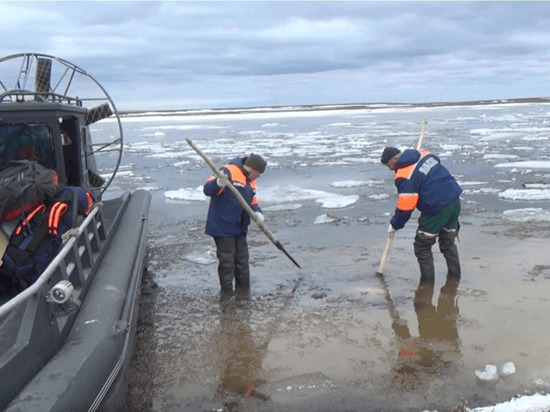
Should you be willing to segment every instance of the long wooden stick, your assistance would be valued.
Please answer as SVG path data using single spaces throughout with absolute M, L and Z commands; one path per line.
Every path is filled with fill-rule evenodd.
M 423 122 L 423 123 L 419 139 L 417 145 L 416 150 L 420 150 L 421 149 L 424 137 L 425 131 L 427 127 L 428 121 L 425 119 Z
M 240 193 L 229 180 L 227 187 L 234 195 L 243 208 L 247 213 L 256 223 L 264 233 L 278 249 L 282 251 L 297 267 L 301 269 L 300 265 L 294 260 L 263 222 L 258 217 Z M 217 176 L 218 177 L 223 179 L 227 177 L 195 144 L 188 138 L 186 138 L 187 143 L 201 156 Z
M 394 238 L 395 232 L 394 230 L 393 232 L 389 233 L 386 242 L 382 255 L 376 274 L 379 275 L 383 275 L 383 272 L 386 260 Z
M 382 275 L 387 258 L 395 235 L 395 231 L 391 231 L 393 232 L 389 233 L 386 242 L 382 255 L 376 274 L 378 275 Z M 424 120 L 423 123 L 419 139 L 415 150 L 420 150 L 422 145 L 425 132 L 428 123 L 427 120 Z

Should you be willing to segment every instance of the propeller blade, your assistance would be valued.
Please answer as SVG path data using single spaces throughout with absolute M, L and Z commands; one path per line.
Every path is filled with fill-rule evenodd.
M 38 93 L 49 93 L 51 88 L 50 82 L 51 76 L 52 60 L 43 58 L 37 58 L 37 64 L 35 78 L 35 91 Z
M 85 116 L 85 125 L 87 126 L 103 119 L 111 116 L 113 113 L 108 103 L 103 104 L 90 109 L 88 113 Z

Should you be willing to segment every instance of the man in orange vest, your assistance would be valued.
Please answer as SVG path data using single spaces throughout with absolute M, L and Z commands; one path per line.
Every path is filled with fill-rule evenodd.
M 438 237 L 440 251 L 445 257 L 448 269 L 448 277 L 459 280 L 461 273 L 459 258 L 455 240 L 459 232 L 460 196 L 462 190 L 454 178 L 441 163 L 438 157 L 426 151 L 407 149 L 402 152 L 398 149 L 390 146 L 385 148 L 381 157 L 381 162 L 391 170 L 395 171 L 395 182 L 398 192 L 397 205 L 388 229 L 389 233 L 404 227 L 416 207 L 421 212 L 414 242 L 414 251 L 420 266 L 421 282 L 433 282 L 435 277 L 432 248 Z
M 208 179 L 203 188 L 204 193 L 211 198 L 206 223 L 206 233 L 214 238 L 217 250 L 218 266 L 218 273 L 222 291 L 232 291 L 234 282 L 236 289 L 248 290 L 250 282 L 249 271 L 249 257 L 247 241 L 247 233 L 250 222 L 250 217 L 232 192 L 225 187 L 231 183 L 236 188 L 262 222 L 264 218 L 256 196 L 256 180 L 265 170 L 267 163 L 260 155 L 252 154 L 250 156 L 236 157 L 220 169 L 224 173 L 225 178 L 213 176 Z

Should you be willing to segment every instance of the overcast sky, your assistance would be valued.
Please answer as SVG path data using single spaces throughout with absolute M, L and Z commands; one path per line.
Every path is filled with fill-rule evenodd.
M 393 102 L 410 103 L 550 96 L 550 2 L 449 2 L 289 1 L 241 2 L 219 1 L 109 1 L 71 2 L 49 1 L 0 1 L 0 42 L 3 55 L 25 52 L 36 52 L 63 58 L 87 71 L 107 90 L 119 109 L 179 109 L 245 107 L 285 105 Z

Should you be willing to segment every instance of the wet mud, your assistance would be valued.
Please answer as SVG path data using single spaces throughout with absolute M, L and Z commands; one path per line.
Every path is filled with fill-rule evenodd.
M 305 218 L 294 212 L 280 213 L 266 221 L 303 269 L 299 270 L 254 227 L 249 235 L 252 281 L 250 293 L 221 297 L 216 273 L 215 249 L 212 240 L 203 233 L 202 205 L 195 205 L 196 217 L 168 223 L 151 222 L 148 270 L 143 283 L 136 347 L 130 377 L 129 410 L 158 411 L 415 411 L 427 409 L 442 411 L 493 404 L 521 393 L 539 392 L 550 379 L 550 332 L 545 328 L 550 286 L 550 256 L 540 252 L 547 248 L 550 226 L 542 224 L 489 224 L 465 205 L 459 247 L 464 274 L 459 284 L 447 282 L 444 262 L 435 247 L 437 278 L 434 285 L 421 285 L 412 246 L 415 225 L 398 232 L 389 256 L 383 277 L 375 274 L 385 241 L 385 226 L 376 222 L 384 218 L 349 215 L 330 224 L 310 225 L 314 217 Z M 515 362 L 516 373 L 494 382 L 479 381 L 474 373 L 488 364 L 502 365 L 507 362 Z
M 550 391 L 550 330 L 547 323 L 550 292 L 549 219 L 509 220 L 502 214 L 509 209 L 537 208 L 548 214 L 548 201 L 509 200 L 497 197 L 500 192 L 532 182 L 549 184 L 548 171 L 493 167 L 501 156 L 535 159 L 545 153 L 548 140 L 547 107 L 491 107 L 485 108 L 458 108 L 418 112 L 345 113 L 323 117 L 267 119 L 176 119 L 157 144 L 162 158 L 143 152 L 153 127 L 134 126 L 136 148 L 125 161 L 133 165 L 131 178 L 117 180 L 116 185 L 134 187 L 137 179 L 152 187 L 153 199 L 150 219 L 148 268 L 143 280 L 135 349 L 129 376 L 128 411 L 328 411 L 448 411 L 492 405 L 519 395 Z M 443 162 L 464 184 L 459 249 L 463 273 L 459 285 L 447 283 L 445 262 L 435 245 L 436 284 L 419 286 L 419 272 L 412 244 L 418 215 L 414 214 L 405 228 L 397 232 L 382 277 L 375 275 L 386 240 L 388 220 L 396 205 L 392 177 L 371 151 L 391 143 L 415 146 L 422 115 L 430 118 L 425 144 L 433 153 L 444 153 Z M 268 152 L 272 160 L 257 186 L 267 225 L 303 269 L 299 269 L 252 224 L 249 233 L 251 288 L 247 295 L 220 296 L 213 239 L 204 234 L 207 201 L 172 201 L 164 196 L 165 190 L 198 187 L 211 173 L 182 139 L 180 125 L 216 126 L 220 133 L 188 128 L 189 135 L 219 163 L 236 150 Z M 283 190 L 294 187 L 360 197 L 353 205 L 328 209 L 314 199 L 296 199 L 297 208 L 262 202 L 262 188 Z M 368 179 L 367 186 L 335 187 L 330 183 Z M 500 372 L 489 379 L 478 378 L 489 364 Z M 513 374 L 502 371 L 511 361 L 515 367 Z M 324 214 L 323 224 L 314 223 Z

